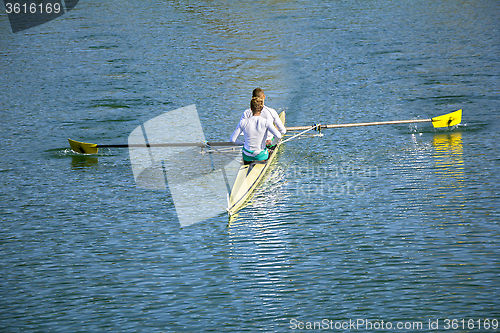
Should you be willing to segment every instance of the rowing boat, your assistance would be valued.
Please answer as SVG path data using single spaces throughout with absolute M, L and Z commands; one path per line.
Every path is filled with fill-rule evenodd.
M 195 106 L 171 111 L 165 116 L 160 116 L 169 121 L 156 121 L 160 117 L 154 118 L 155 122 L 150 126 L 149 121 L 145 123 L 144 127 L 146 131 L 151 127 L 157 135 L 148 135 L 149 143 L 142 137 L 144 128 L 138 127 L 129 137 L 129 144 L 95 144 L 69 140 L 71 148 L 77 153 L 90 154 L 98 154 L 98 148 L 129 148 L 131 152 L 131 163 L 134 170 L 134 161 L 136 156 L 132 154 L 132 150 L 143 151 L 141 159 L 137 158 L 137 162 L 140 166 L 140 172 L 157 166 L 158 171 L 152 179 L 155 183 L 161 177 L 161 188 L 165 188 L 165 181 L 168 181 L 171 194 L 175 204 L 179 220 L 182 226 L 198 222 L 217 215 L 227 211 L 230 217 L 239 211 L 248 202 L 256 188 L 263 180 L 276 157 L 278 149 L 286 142 L 301 136 L 310 131 L 320 131 L 324 129 L 379 125 L 392 125 L 431 122 L 434 128 L 451 128 L 461 123 L 462 113 L 461 109 L 454 112 L 432 118 L 422 119 L 384 121 L 372 122 L 324 125 L 320 124 L 305 126 L 287 127 L 287 132 L 302 131 L 284 140 L 279 141 L 275 149 L 270 151 L 268 161 L 254 162 L 248 165 L 240 164 L 241 155 L 237 156 L 235 144 L 231 142 L 205 142 L 200 123 L 197 128 L 199 135 L 191 142 L 181 142 L 183 131 L 170 131 L 170 137 L 165 138 L 168 129 L 172 129 L 186 117 L 186 112 L 191 110 L 191 118 L 197 118 Z M 179 148 L 183 151 L 190 151 L 187 155 L 179 155 L 179 151 L 163 152 L 162 148 Z M 193 155 L 192 147 L 198 147 L 202 149 L 202 153 Z M 174 162 L 188 164 L 189 168 L 183 169 Z M 137 183 L 142 174 L 134 172 L 134 177 Z M 285 124 L 285 111 L 278 116 Z M 215 147 L 229 147 L 232 153 L 222 149 Z M 132 135 L 137 131 L 140 135 L 140 140 Z M 224 160 L 215 160 L 215 153 Z M 204 148 L 213 154 L 203 154 Z M 223 203 L 227 197 L 227 207 Z M 174 112 L 180 114 L 176 119 Z M 193 165 L 189 165 L 189 161 L 193 161 Z M 205 165 L 212 166 L 205 169 Z M 147 173 L 146 178 L 151 175 Z M 141 166 L 145 163 L 146 167 Z M 189 132 L 191 136 L 193 131 Z
M 257 161 L 250 164 L 241 166 L 238 172 L 230 193 L 228 196 L 228 206 L 227 211 L 230 216 L 234 215 L 251 197 L 255 189 L 264 178 L 270 166 L 276 158 L 277 152 L 282 142 L 279 142 L 275 148 L 270 152 L 268 160 L 263 162 Z M 279 116 L 284 125 L 285 123 L 285 113 L 283 110 Z

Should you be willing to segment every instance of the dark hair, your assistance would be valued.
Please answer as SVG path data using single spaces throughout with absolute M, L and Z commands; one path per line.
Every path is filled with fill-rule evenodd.
M 264 93 L 263 89 L 259 88 L 256 88 L 253 90 L 252 97 L 264 98 Z

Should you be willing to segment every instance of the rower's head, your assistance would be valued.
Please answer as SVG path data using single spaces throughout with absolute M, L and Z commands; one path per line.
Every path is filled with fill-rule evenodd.
M 250 103 L 250 107 L 254 116 L 259 115 L 260 115 L 264 105 L 264 100 L 258 97 L 253 97 Z
M 252 99 L 253 97 L 257 97 L 263 100 L 265 99 L 265 95 L 263 89 L 259 88 L 255 88 L 253 91 L 252 95 Z

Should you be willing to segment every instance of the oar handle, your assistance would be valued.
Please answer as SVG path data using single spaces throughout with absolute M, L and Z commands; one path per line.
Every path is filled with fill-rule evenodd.
M 351 127 L 368 126 L 395 124 L 419 123 L 426 122 L 432 122 L 432 119 L 428 119 L 404 120 L 375 122 L 359 123 L 335 124 L 325 125 L 298 126 L 294 127 L 286 127 L 286 131 L 301 131 L 309 129 L 313 127 L 320 127 L 321 129 L 338 128 Z

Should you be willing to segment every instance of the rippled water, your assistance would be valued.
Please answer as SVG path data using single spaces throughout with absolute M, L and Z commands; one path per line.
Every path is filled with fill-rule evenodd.
M 429 331 L 429 320 L 439 320 L 439 331 L 447 331 L 445 319 L 474 319 L 476 327 L 453 330 L 478 332 L 477 320 L 500 319 L 499 217 L 499 89 L 500 9 L 496 1 L 330 1 L 279 1 L 248 3 L 193 1 L 111 1 L 99 3 L 81 0 L 71 12 L 46 24 L 13 35 L 6 15 L 0 15 L 1 123 L 0 127 L 1 189 L 0 323 L 5 332 L 103 332 L 293 331 L 294 324 L 326 320 L 338 322 L 361 319 L 376 322 L 422 322 L 423 328 L 406 331 Z M 71 153 L 66 138 L 101 143 L 125 143 L 131 131 L 149 119 L 176 108 L 196 104 L 207 140 L 227 140 L 256 85 L 265 89 L 267 105 L 287 112 L 287 125 L 429 118 L 463 108 L 463 123 L 454 129 L 434 130 L 427 124 L 324 130 L 324 136 L 288 142 L 283 148 L 267 180 L 258 189 L 250 204 L 230 222 L 223 215 L 183 229 L 179 226 L 172 201 L 167 192 L 142 190 L 135 185 L 127 150 L 103 149 L 96 157 Z M 352 331 L 368 331 L 364 326 Z

